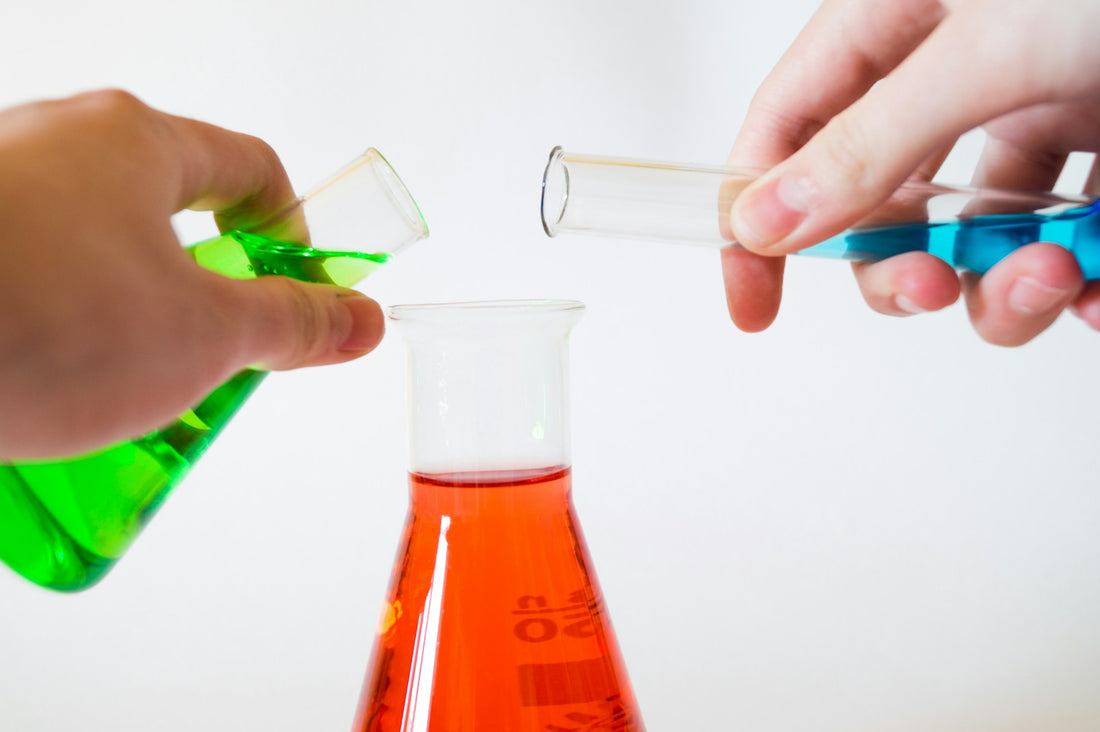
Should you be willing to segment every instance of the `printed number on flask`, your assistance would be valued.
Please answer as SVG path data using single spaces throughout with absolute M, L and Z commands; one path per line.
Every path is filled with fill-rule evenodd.
M 551 640 L 560 633 L 573 638 L 588 638 L 596 635 L 596 627 L 592 619 L 600 613 L 600 598 L 588 596 L 582 588 L 570 594 L 567 599 L 567 604 L 560 607 L 551 607 L 547 597 L 540 595 L 524 595 L 517 599 L 517 609 L 513 611 L 514 615 L 526 616 L 514 624 L 513 633 L 521 641 L 535 643 Z M 558 618 L 548 617 L 558 614 Z

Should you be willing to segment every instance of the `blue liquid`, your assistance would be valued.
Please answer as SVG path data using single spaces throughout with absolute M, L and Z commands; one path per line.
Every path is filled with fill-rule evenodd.
M 1058 244 L 1074 254 L 1086 280 L 1100 279 L 1100 200 L 1089 205 L 1052 215 L 1034 214 L 983 215 L 963 218 L 941 223 L 931 222 L 906 223 L 853 229 L 800 252 L 804 255 L 860 261 L 877 261 L 912 250 L 928 252 L 956 268 L 983 273 L 1009 254 L 1027 244 L 1040 241 Z

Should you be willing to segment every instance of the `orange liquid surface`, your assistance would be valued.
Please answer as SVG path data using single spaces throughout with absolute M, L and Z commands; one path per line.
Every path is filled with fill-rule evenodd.
M 410 510 L 354 726 L 355 732 L 392 732 L 423 729 L 429 732 L 500 731 L 589 732 L 598 730 L 645 731 L 571 500 L 569 468 L 524 471 L 410 476 Z

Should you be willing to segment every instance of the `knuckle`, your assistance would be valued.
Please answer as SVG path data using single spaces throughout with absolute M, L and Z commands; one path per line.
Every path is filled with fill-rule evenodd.
M 231 138 L 236 145 L 247 159 L 251 168 L 257 171 L 283 171 L 283 166 L 281 160 L 273 147 L 260 137 L 240 132 L 221 129 L 219 133 L 227 139 Z
M 278 155 L 273 147 L 263 139 L 250 135 L 245 135 L 245 138 L 253 148 L 256 155 L 260 157 L 266 168 L 280 169 L 282 165 Z
M 134 94 L 119 88 L 104 88 L 89 91 L 78 94 L 77 98 L 83 101 L 86 105 L 115 109 L 123 108 L 127 109 L 145 105 Z
M 824 168 L 843 188 L 863 190 L 875 188 L 876 180 L 868 152 L 868 141 L 870 137 L 859 121 L 851 115 L 842 114 L 834 118 L 825 129 L 820 137 L 826 162 Z
M 75 98 L 84 113 L 90 116 L 106 122 L 124 124 L 132 124 L 139 120 L 147 118 L 150 108 L 130 92 L 121 89 L 111 88 L 86 92 L 79 95 Z
M 755 118 L 766 119 L 769 126 L 769 133 L 777 137 L 793 149 L 801 148 L 825 126 L 825 122 L 817 117 L 792 113 L 787 107 L 784 99 L 762 98 L 754 101 L 750 114 Z
M 162 144 L 168 133 L 168 126 L 165 122 L 165 118 L 128 91 L 112 88 L 85 92 L 73 98 L 74 121 L 85 130 L 92 130 L 103 139 L 110 140 L 117 149 L 125 151 L 129 155 L 139 153 L 146 158 L 158 159 L 163 155 Z
M 325 351 L 331 339 L 331 325 L 328 313 L 318 298 L 312 297 L 303 284 L 292 279 L 279 277 L 269 280 L 275 288 L 276 296 L 284 305 L 288 323 L 286 349 L 280 360 L 281 364 L 288 367 L 307 363 L 315 359 Z

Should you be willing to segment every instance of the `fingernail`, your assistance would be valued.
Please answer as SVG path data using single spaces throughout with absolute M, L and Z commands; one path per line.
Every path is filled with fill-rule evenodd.
M 1019 314 L 1029 316 L 1047 312 L 1062 302 L 1070 293 L 1065 290 L 1048 286 L 1030 277 L 1023 276 L 1017 279 L 1010 289 L 1007 296 L 1007 302 L 1010 309 Z
M 913 315 L 927 312 L 927 310 L 918 305 L 905 295 L 901 294 L 894 295 L 894 303 L 897 308 L 907 314 Z
M 806 218 L 814 186 L 809 178 L 782 176 L 739 198 L 732 211 L 733 227 L 741 244 L 751 249 L 765 249 L 772 246 L 795 229 Z
M 384 332 L 384 319 L 381 309 L 376 302 L 365 296 L 357 293 L 338 296 L 338 303 L 345 311 L 350 321 L 347 333 L 338 350 L 347 352 L 354 351 L 367 351 L 373 349 L 381 339 Z

